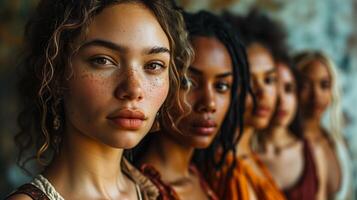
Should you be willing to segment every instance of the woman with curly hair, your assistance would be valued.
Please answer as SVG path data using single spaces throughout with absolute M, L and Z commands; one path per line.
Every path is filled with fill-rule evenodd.
M 18 188 L 8 199 L 147 199 L 156 199 L 158 192 L 155 186 L 128 162 L 123 156 L 124 149 L 130 149 L 137 145 L 150 129 L 159 112 L 162 119 L 171 119 L 171 115 L 168 111 L 174 105 L 179 105 L 180 109 L 176 110 L 176 114 L 186 112 L 187 108 L 178 100 L 178 90 L 191 58 L 192 52 L 184 27 L 181 14 L 173 9 L 170 2 L 163 0 L 146 1 L 136 0 L 41 0 L 36 12 L 27 25 L 25 36 L 25 55 L 22 67 L 24 71 L 21 81 L 21 95 L 24 107 L 19 119 L 21 131 L 15 138 L 20 148 L 20 165 L 33 158 L 43 167 L 43 171 L 30 182 Z M 30 154 L 34 149 L 35 155 Z

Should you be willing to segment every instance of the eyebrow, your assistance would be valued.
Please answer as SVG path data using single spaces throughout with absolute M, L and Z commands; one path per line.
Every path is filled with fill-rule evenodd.
M 128 50 L 128 48 L 123 46 L 106 40 L 100 39 L 96 39 L 89 41 L 81 45 L 80 49 L 85 48 L 92 46 L 99 46 L 103 47 L 116 51 L 123 53 L 127 52 Z M 170 56 L 171 51 L 167 48 L 166 47 L 154 46 L 154 47 L 144 50 L 145 54 L 150 55 L 155 54 L 168 53 Z
M 193 67 L 195 66 L 191 66 L 187 69 L 192 73 L 198 75 L 202 75 L 203 73 L 203 72 L 195 68 Z M 219 74 L 214 77 L 219 78 L 224 78 L 228 76 L 232 76 L 234 74 L 231 72 L 224 72 L 226 73 Z
M 274 68 L 265 72 L 265 74 L 270 74 L 278 72 L 277 71 L 276 67 L 274 67 Z
M 156 46 L 152 48 L 150 48 L 147 52 L 146 50 L 146 54 L 151 55 L 149 54 L 153 54 L 168 53 L 170 56 L 171 52 L 168 48 L 164 47 Z
M 90 41 L 89 41 L 85 43 L 80 46 L 80 49 L 85 48 L 87 48 L 93 46 L 99 46 L 103 47 L 120 52 L 126 52 L 127 50 L 128 49 L 122 46 L 109 41 L 104 40 L 100 39 L 95 39 Z

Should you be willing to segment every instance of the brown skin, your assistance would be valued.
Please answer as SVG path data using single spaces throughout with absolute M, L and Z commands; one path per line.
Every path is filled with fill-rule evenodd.
M 239 155 L 250 154 L 251 151 L 250 146 L 250 141 L 253 134 L 255 130 L 259 130 L 267 127 L 270 119 L 273 114 L 276 102 L 277 94 L 277 73 L 273 57 L 272 56 L 268 49 L 257 43 L 252 43 L 247 49 L 248 60 L 250 67 L 252 89 L 256 97 L 257 104 L 257 108 L 255 112 L 253 110 L 253 100 L 251 96 L 248 96 L 246 104 L 246 110 L 244 114 L 244 129 L 242 137 L 237 147 Z
M 338 160 L 333 147 L 324 130 L 320 123 L 324 112 L 329 106 L 332 100 L 332 91 L 331 87 L 332 83 L 331 76 L 326 66 L 321 62 L 316 59 L 303 68 L 302 73 L 304 82 L 301 93 L 299 95 L 299 99 L 302 105 L 304 118 L 303 125 L 305 137 L 314 145 L 317 144 L 321 145 L 326 158 L 325 162 L 328 169 L 327 186 L 327 191 L 330 197 L 334 195 L 334 194 L 339 188 L 341 180 L 341 171 Z
M 252 89 L 256 97 L 257 105 L 257 110 L 253 112 L 253 101 L 251 96 L 248 96 L 246 104 L 246 110 L 244 116 L 245 123 L 242 137 L 237 145 L 237 157 L 246 159 L 250 166 L 258 176 L 264 176 L 254 160 L 249 156 L 252 152 L 251 145 L 251 140 L 254 135 L 256 130 L 260 130 L 267 127 L 272 116 L 275 108 L 277 96 L 277 73 L 274 60 L 269 50 L 258 43 L 252 43 L 247 49 L 248 60 L 250 67 Z M 258 199 L 250 186 L 250 199 Z
M 168 39 L 155 17 L 146 7 L 140 4 L 124 3 L 108 7 L 97 16 L 89 26 L 86 35 L 82 35 L 77 42 L 82 46 L 72 59 L 73 74 L 65 84 L 68 89 L 64 97 L 66 117 L 66 123 L 63 144 L 59 153 L 51 164 L 43 173 L 65 199 L 137 199 L 135 184 L 123 173 L 119 164 L 122 158 L 123 149 L 134 147 L 145 135 L 151 127 L 157 112 L 166 98 L 169 87 L 169 77 L 168 70 L 170 55 L 167 51 L 149 51 L 158 48 L 170 50 Z M 121 118 L 119 124 L 110 119 L 124 109 L 141 112 L 145 118 L 139 122 Z M 18 195 L 9 199 L 31 199 L 26 196 Z M 100 40 L 105 42 L 92 42 Z
M 277 64 L 279 78 L 278 87 L 278 103 L 275 114 L 270 127 L 262 136 L 264 137 L 261 146 L 265 147 L 260 150 L 258 154 L 270 171 L 273 178 L 281 189 L 290 188 L 296 184 L 304 171 L 304 162 L 303 142 L 291 133 L 288 128 L 296 114 L 297 106 L 297 99 L 296 82 L 291 72 L 288 68 L 288 66 L 283 63 L 279 63 Z M 323 159 L 322 149 L 321 145 L 313 146 L 315 154 L 315 161 L 318 171 L 326 170 L 326 166 L 320 164 Z M 326 174 L 320 174 L 324 177 L 319 176 L 319 188 L 318 199 L 326 199 Z M 275 149 L 281 147 L 281 150 L 279 154 L 275 154 Z
M 206 148 L 210 145 L 217 134 L 226 114 L 230 103 L 231 93 L 230 89 L 233 81 L 233 68 L 229 52 L 221 42 L 214 38 L 206 37 L 196 37 L 192 39 L 192 44 L 195 51 L 195 58 L 189 70 L 189 77 L 192 88 L 187 95 L 187 99 L 192 108 L 192 112 L 180 121 L 178 127 L 181 132 L 179 133 L 175 131 L 160 132 L 159 135 L 150 146 L 147 153 L 141 162 L 151 164 L 159 171 L 164 182 L 172 186 L 180 198 L 189 200 L 208 199 L 200 184 L 199 179 L 196 175 L 191 173 L 189 169 L 193 153 L 195 148 Z

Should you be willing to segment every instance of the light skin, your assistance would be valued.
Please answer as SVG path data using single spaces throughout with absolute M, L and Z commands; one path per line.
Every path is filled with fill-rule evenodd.
M 105 8 L 101 13 L 97 15 L 89 25 L 87 32 L 78 39 L 79 49 L 72 59 L 72 70 L 67 70 L 71 74 L 64 84 L 67 89 L 64 95 L 65 115 L 65 127 L 63 143 L 59 153 L 54 160 L 46 169 L 43 174 L 65 199 L 137 199 L 135 184 L 121 170 L 120 163 L 124 149 L 134 147 L 145 135 L 150 129 L 155 118 L 157 112 L 167 97 L 169 86 L 169 75 L 168 70 L 170 58 L 170 46 L 167 36 L 151 11 L 141 4 L 135 3 L 122 3 Z M 22 195 L 16 195 L 9 199 L 30 199 L 29 197 Z
M 282 62 L 277 64 L 279 80 L 278 85 L 278 103 L 275 114 L 272 120 L 272 124 L 263 136 L 265 136 L 262 144 L 260 144 L 266 148 L 261 148 L 259 155 L 262 160 L 270 171 L 273 178 L 281 189 L 285 189 L 293 187 L 298 181 L 304 171 L 304 157 L 303 142 L 295 136 L 289 131 L 289 126 L 296 115 L 297 105 L 297 99 L 296 82 L 288 66 Z M 325 165 L 318 164 L 323 160 L 323 153 L 321 156 L 321 146 L 313 146 L 313 151 L 316 155 L 314 161 L 317 165 L 318 172 L 326 170 Z M 318 176 L 319 184 L 318 199 L 325 199 L 326 174 L 320 174 L 324 177 Z M 281 147 L 279 154 L 275 153 L 275 149 Z
M 177 193 L 180 199 L 208 199 L 200 184 L 199 178 L 189 170 L 193 153 L 195 148 L 207 148 L 216 136 L 230 104 L 231 93 L 230 89 L 233 81 L 233 68 L 229 52 L 219 40 L 209 37 L 193 37 L 192 43 L 195 53 L 195 57 L 191 67 L 189 69 L 189 82 L 192 88 L 187 95 L 187 100 L 192 108 L 192 112 L 187 116 L 181 120 L 177 126 L 180 132 L 170 131 L 160 132 L 148 149 L 147 153 L 140 163 L 148 163 L 153 166 L 160 172 L 163 181 L 172 186 Z
M 303 79 L 302 91 L 299 95 L 299 99 L 303 108 L 304 121 L 303 119 L 304 136 L 314 145 L 319 143 L 322 147 L 325 155 L 327 166 L 328 166 L 327 189 L 328 194 L 332 196 L 339 188 L 341 180 L 341 171 L 338 160 L 333 147 L 327 137 L 326 132 L 321 125 L 322 116 L 326 110 L 330 105 L 332 101 L 332 81 L 331 76 L 325 64 L 318 60 L 314 60 L 306 65 L 301 71 Z

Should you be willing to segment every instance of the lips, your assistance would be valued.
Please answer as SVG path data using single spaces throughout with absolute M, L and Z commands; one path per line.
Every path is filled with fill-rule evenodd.
M 138 110 L 124 109 L 123 109 L 112 114 L 107 117 L 112 123 L 119 127 L 123 129 L 132 130 L 136 130 L 140 128 L 145 120 L 146 120 L 144 113 Z
M 270 115 L 271 109 L 267 106 L 258 106 L 254 113 L 256 116 L 261 117 L 268 117 Z
M 197 135 L 201 135 L 205 136 L 214 134 L 216 130 L 217 126 L 216 122 L 212 120 L 200 120 L 198 121 L 194 121 L 192 126 L 195 133 L 199 134 Z
M 282 118 L 286 116 L 288 114 L 287 111 L 283 110 L 278 110 L 277 112 L 277 116 L 280 118 Z

